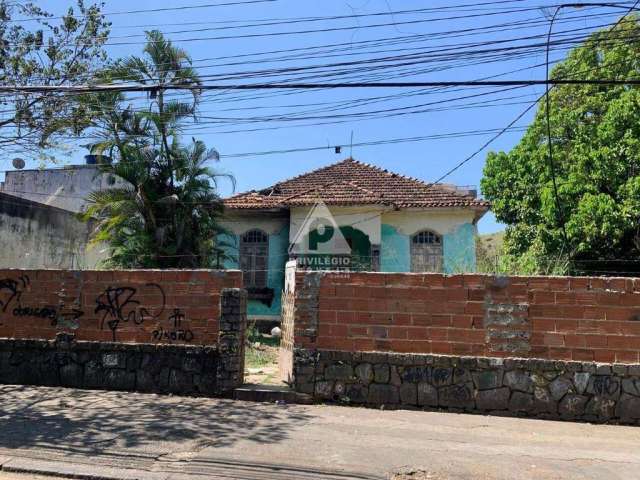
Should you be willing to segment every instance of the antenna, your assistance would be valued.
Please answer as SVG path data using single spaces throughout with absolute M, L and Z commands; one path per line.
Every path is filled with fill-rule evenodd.
M 353 154 L 352 156 L 353 150 L 353 141 L 354 133 L 352 129 L 351 133 L 350 144 L 350 158 L 353 158 Z

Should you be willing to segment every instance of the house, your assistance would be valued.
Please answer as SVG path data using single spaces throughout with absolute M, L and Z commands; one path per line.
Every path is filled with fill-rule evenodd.
M 281 182 L 261 190 L 238 194 L 225 200 L 225 218 L 223 224 L 227 231 L 220 239 L 226 246 L 225 268 L 242 268 L 249 293 L 249 314 L 255 320 L 273 320 L 279 317 L 284 279 L 285 263 L 291 258 L 297 258 L 300 265 L 310 268 L 341 268 L 388 272 L 411 272 L 440 271 L 448 273 L 474 271 L 476 262 L 476 223 L 489 208 L 488 202 L 477 198 L 474 190 L 442 184 L 433 185 L 348 158 L 342 161 Z M 333 237 L 330 249 L 322 251 L 319 246 L 327 237 Z M 298 248 L 302 244 L 307 250 Z

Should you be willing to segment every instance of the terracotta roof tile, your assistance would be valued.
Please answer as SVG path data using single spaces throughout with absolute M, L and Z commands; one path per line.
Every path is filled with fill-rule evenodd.
M 414 178 L 404 176 L 348 158 L 342 161 L 278 183 L 265 189 L 238 194 L 229 198 L 224 201 L 226 208 L 239 209 L 285 208 L 292 206 L 312 205 L 321 200 L 328 205 L 369 205 L 374 204 L 387 205 L 399 208 L 421 207 L 425 208 L 446 207 L 471 207 L 484 210 L 489 209 L 489 202 L 477 199 L 473 194 L 450 185 L 438 184 L 429 184 Z

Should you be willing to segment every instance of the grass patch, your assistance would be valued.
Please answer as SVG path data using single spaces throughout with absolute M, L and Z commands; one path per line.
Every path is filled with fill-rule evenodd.
M 245 351 L 245 368 L 260 368 L 271 365 L 277 364 L 277 351 L 274 347 L 265 349 L 265 348 L 258 346 L 248 345 Z

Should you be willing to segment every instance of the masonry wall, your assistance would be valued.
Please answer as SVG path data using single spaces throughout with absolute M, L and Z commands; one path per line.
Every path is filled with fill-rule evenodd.
M 475 275 L 402 274 L 298 272 L 292 301 L 293 318 L 292 367 L 288 377 L 299 391 L 314 394 L 317 398 L 373 405 L 442 408 L 555 418 L 636 423 L 640 417 L 640 278 L 499 277 Z
M 75 333 L 76 340 L 131 342 L 141 343 L 214 344 L 218 341 L 220 306 L 220 294 L 223 288 L 241 288 L 241 273 L 204 270 L 193 271 L 149 270 L 109 271 L 22 270 L 0 270 L 0 337 L 27 339 L 54 339 L 57 332 Z
M 1 270 L 0 275 L 0 382 L 212 395 L 229 391 L 243 383 L 244 341 L 246 325 L 246 292 L 241 289 L 241 272 L 203 271 L 107 271 Z

